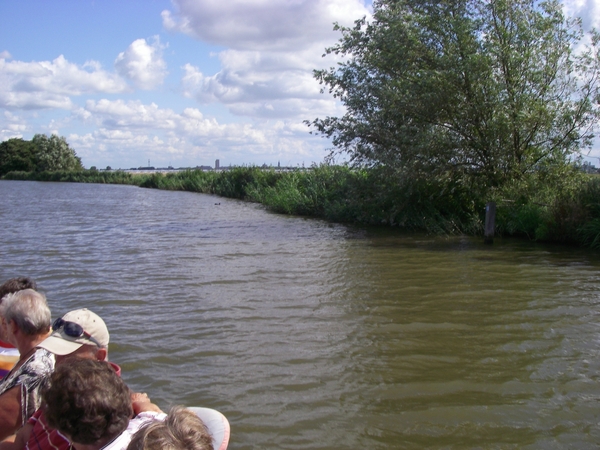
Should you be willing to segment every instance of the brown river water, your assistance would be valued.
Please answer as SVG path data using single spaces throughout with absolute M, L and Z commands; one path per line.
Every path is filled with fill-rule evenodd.
M 386 229 L 358 228 L 268 213 L 259 205 L 194 193 L 149 190 L 128 186 L 0 181 L 0 280 L 22 275 L 33 276 L 47 295 L 54 318 L 73 308 L 88 307 L 104 318 L 111 332 L 110 359 L 122 366 L 123 376 L 132 389 L 148 393 L 163 410 L 174 404 L 215 408 L 225 414 L 231 423 L 230 449 L 460 449 L 464 448 L 591 449 L 600 445 L 600 256 L 599 252 L 504 239 L 485 246 L 480 238 L 423 236 Z

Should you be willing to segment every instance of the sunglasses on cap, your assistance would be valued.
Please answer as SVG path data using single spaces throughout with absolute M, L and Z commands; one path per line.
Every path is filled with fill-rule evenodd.
M 105 347 L 96 340 L 96 339 L 84 330 L 82 326 L 74 322 L 66 321 L 61 318 L 57 318 L 54 322 L 52 326 L 53 331 L 58 331 L 62 328 L 63 333 L 68 336 L 74 338 L 79 338 L 84 337 L 99 347 Z

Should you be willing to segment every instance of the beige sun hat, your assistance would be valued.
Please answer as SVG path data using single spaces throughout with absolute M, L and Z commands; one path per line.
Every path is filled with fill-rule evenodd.
M 109 334 L 105 322 L 96 314 L 86 308 L 75 310 L 67 313 L 54 323 L 53 327 L 54 331 L 48 338 L 41 342 L 38 346 L 47 350 L 57 355 L 67 355 L 74 352 L 83 345 L 96 345 L 103 348 L 107 348 L 109 341 Z

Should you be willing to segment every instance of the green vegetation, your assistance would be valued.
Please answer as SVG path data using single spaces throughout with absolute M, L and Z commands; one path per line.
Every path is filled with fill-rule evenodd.
M 320 165 L 309 169 L 290 172 L 280 172 L 253 167 L 241 167 L 221 172 L 203 172 L 198 170 L 167 174 L 139 175 L 134 177 L 138 186 L 172 190 L 181 190 L 206 193 L 263 203 L 272 212 L 317 217 L 336 222 L 396 226 L 409 230 L 452 234 L 457 233 L 480 234 L 485 216 L 484 205 L 476 205 L 471 195 L 458 182 L 453 186 L 447 181 L 438 185 L 428 182 L 418 186 L 399 183 L 381 176 L 376 169 L 357 170 L 344 166 Z M 492 193 L 490 199 L 497 202 L 497 230 L 500 235 L 524 237 L 541 241 L 563 243 L 600 248 L 600 177 L 581 173 L 576 166 L 570 165 L 564 169 L 572 173 L 564 174 L 563 181 L 554 180 L 558 189 L 550 188 L 549 180 L 542 180 L 539 185 L 512 184 Z
M 226 171 L 210 171 L 192 170 L 163 174 L 133 174 L 121 171 L 110 172 L 91 170 L 72 172 L 10 172 L 3 179 L 46 181 L 127 184 L 148 188 L 204 193 L 262 203 L 268 210 L 279 213 L 310 216 L 337 222 L 375 225 L 396 226 L 407 230 L 452 234 L 463 233 L 476 235 L 481 233 L 485 213 L 483 205 L 476 205 L 469 192 L 464 190 L 459 183 L 451 188 L 448 182 L 438 185 L 427 183 L 420 185 L 398 183 L 379 174 L 376 169 L 352 169 L 348 167 L 322 164 L 306 170 L 282 172 L 254 167 L 239 167 Z M 600 248 L 600 177 L 581 173 L 575 166 L 570 166 L 573 173 L 564 179 L 570 179 L 570 184 L 562 183 L 564 189 L 556 190 L 533 185 L 524 186 L 517 183 L 497 192 L 489 199 L 497 202 L 497 229 L 499 234 L 552 242 L 558 242 Z
M 580 21 L 566 20 L 559 1 L 505 0 L 458 0 L 451 2 L 436 2 L 417 0 L 379 0 L 374 3 L 374 21 L 359 20 L 353 28 L 336 27 L 343 33 L 339 43 L 326 51 L 343 57 L 341 64 L 328 70 L 315 71 L 315 77 L 347 107 L 345 116 L 313 120 L 311 124 L 316 131 L 333 139 L 336 153 L 347 154 L 356 166 L 385 168 L 385 176 L 418 184 L 422 180 L 462 185 L 477 197 L 486 197 L 490 191 L 518 181 L 539 183 L 540 179 L 564 172 L 572 155 L 591 145 L 592 129 L 600 115 L 597 99 L 600 95 L 598 47 L 599 35 L 590 34 L 591 47 L 576 54 L 574 48 L 582 48 L 584 36 Z
M 481 227 L 476 224 L 487 201 L 494 200 L 498 203 L 497 226 L 501 234 L 520 235 L 534 239 L 599 245 L 595 222 L 596 208 L 591 193 L 597 192 L 596 185 L 574 168 L 573 159 L 591 145 L 600 112 L 600 75 L 599 50 L 600 34 L 583 32 L 580 20 L 565 19 L 559 1 L 511 0 L 459 0 L 451 2 L 412 0 L 375 0 L 373 21 L 358 20 L 352 28 L 335 26 L 343 35 L 337 44 L 325 51 L 339 58 L 338 66 L 314 72 L 321 84 L 347 107 L 343 117 L 318 118 L 309 123 L 317 133 L 332 139 L 335 148 L 330 155 L 331 160 L 339 154 L 348 156 L 355 171 L 369 170 L 370 186 L 381 186 L 389 223 L 409 224 L 430 230 L 470 232 Z
M 76 154 L 74 150 L 70 148 L 65 138 L 54 135 L 49 137 L 42 134 L 36 134 L 31 141 L 26 141 L 22 139 L 16 138 L 0 143 L 0 177 L 12 171 L 39 172 L 70 171 L 79 171 L 83 170 L 81 160 Z
M 309 123 L 315 132 L 331 138 L 335 147 L 328 162 L 340 155 L 349 158 L 349 165 L 324 164 L 305 170 L 282 172 L 252 167 L 213 172 L 194 170 L 166 174 L 136 175 L 115 171 L 81 170 L 81 162 L 62 137 L 37 135 L 29 142 L 15 138 L 0 144 L 0 175 L 7 179 L 135 184 L 142 187 L 207 193 L 261 203 L 274 212 L 312 216 L 340 222 L 394 226 L 434 233 L 481 234 L 486 202 L 497 202 L 496 228 L 499 234 L 600 248 L 600 177 L 583 173 L 576 159 L 590 146 L 600 114 L 600 82 L 599 33 L 583 34 L 580 21 L 565 18 L 557 0 L 459 0 L 448 2 L 413 0 L 375 0 L 373 21 L 358 20 L 353 28 L 336 27 L 343 37 L 325 53 L 338 55 L 339 65 L 328 70 L 315 71 L 315 77 L 346 106 L 343 117 L 318 118 Z

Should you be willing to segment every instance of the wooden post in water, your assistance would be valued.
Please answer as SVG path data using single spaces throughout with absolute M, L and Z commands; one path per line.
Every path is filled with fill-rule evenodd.
M 494 235 L 495 223 L 496 206 L 495 202 L 488 202 L 486 205 L 485 229 L 484 232 L 484 243 L 488 244 L 492 244 Z

